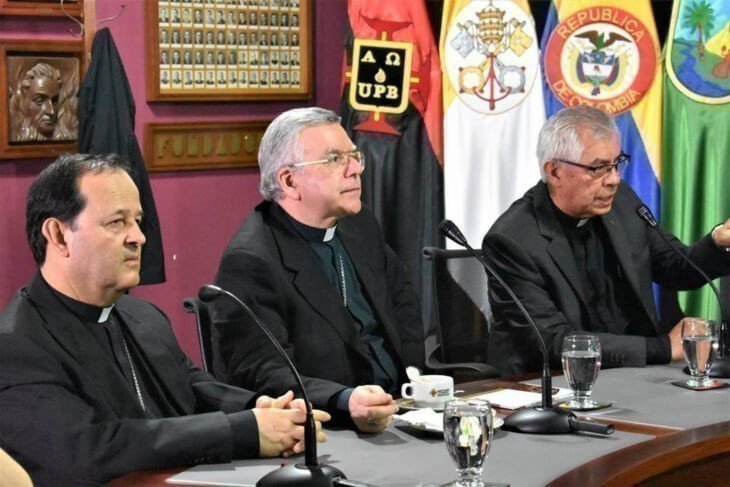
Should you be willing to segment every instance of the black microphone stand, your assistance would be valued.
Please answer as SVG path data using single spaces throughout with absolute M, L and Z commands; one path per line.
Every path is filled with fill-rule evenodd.
M 717 378 L 730 378 L 730 316 L 726 307 L 716 286 L 705 272 L 698 266 L 683 252 L 678 248 L 659 230 L 657 222 L 648 207 L 642 204 L 636 208 L 637 214 L 663 239 L 666 244 L 698 273 L 703 277 L 708 284 L 715 295 L 720 309 L 721 325 L 718 331 L 718 352 L 712 364 L 709 374 L 710 377 Z M 688 369 L 684 370 L 688 373 Z
M 300 486 L 325 487 L 336 486 L 339 479 L 346 479 L 345 475 L 339 470 L 331 466 L 319 463 L 317 457 L 316 428 L 311 405 L 300 375 L 289 357 L 276 339 L 249 306 L 232 293 L 215 285 L 205 285 L 200 288 L 199 299 L 204 302 L 210 302 L 221 296 L 225 296 L 246 311 L 253 319 L 286 362 L 296 381 L 306 406 L 305 439 L 305 463 L 289 464 L 271 472 L 260 479 L 257 483 L 257 487 L 279 487 Z
M 489 264 L 471 247 L 463 234 L 454 223 L 449 220 L 443 220 L 439 227 L 441 232 L 448 238 L 457 244 L 467 249 L 469 253 L 481 263 L 491 277 L 497 281 L 505 290 L 534 330 L 538 337 L 543 358 L 543 363 L 541 379 L 541 405 L 537 407 L 524 408 L 517 411 L 504 418 L 503 429 L 510 431 L 538 434 L 556 434 L 580 431 L 584 431 L 602 434 L 612 434 L 615 426 L 578 420 L 573 411 L 552 406 L 552 380 L 550 369 L 549 357 L 545 343 L 536 325 L 514 292 Z

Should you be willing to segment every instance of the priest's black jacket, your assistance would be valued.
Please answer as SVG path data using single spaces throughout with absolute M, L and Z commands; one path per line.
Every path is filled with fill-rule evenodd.
M 336 288 L 328 279 L 310 246 L 291 224 L 278 203 L 264 202 L 255 208 L 233 237 L 223 254 L 216 278 L 216 284 L 234 293 L 254 310 L 277 338 L 301 373 L 310 399 L 316 407 L 332 409 L 332 397 L 347 387 L 374 383 L 366 345 L 359 336 L 356 323 L 343 304 Z M 357 214 L 345 217 L 338 222 L 336 231 L 354 266 L 363 290 L 380 324 L 386 345 L 401 375 L 399 382 L 405 378 L 404 365 L 422 365 L 424 360 L 423 327 L 418 299 L 404 266 L 384 241 L 377 222 L 367 207 Z M 269 394 L 279 394 L 295 387 L 292 376 L 283 361 L 254 323 L 220 299 L 213 314 L 213 339 L 214 373 L 223 381 Z
M 539 182 L 509 208 L 492 226 L 483 241 L 484 255 L 521 300 L 535 322 L 546 344 L 552 367 L 560 368 L 562 341 L 567 334 L 591 330 L 587 317 L 587 303 L 572 250 L 551 201 L 546 183 Z M 638 367 L 647 365 L 646 338 L 666 334 L 669 330 L 661 330 L 654 305 L 652 281 L 668 289 L 694 289 L 706 283 L 703 278 L 636 214 L 636 209 L 643 203 L 626 183 L 621 183 L 609 212 L 597 217 L 604 227 L 631 297 L 631 303 L 621 303 L 630 307 L 632 331 L 612 325 L 606 332 L 591 333 L 599 337 L 602 349 L 602 367 Z M 542 362 L 538 338 L 502 287 L 490 279 L 489 299 L 495 319 L 490 330 L 488 360 L 504 374 L 514 374 L 540 370 Z M 684 252 L 712 278 L 730 273 L 730 254 L 716 246 L 708 234 L 689 247 L 661 228 L 656 228 Z
M 134 470 L 170 468 L 205 463 L 229 462 L 234 456 L 234 435 L 228 415 L 234 414 L 243 421 L 247 445 L 237 444 L 236 452 L 251 456 L 258 455 L 258 429 L 251 411 L 243 412 L 255 399 L 254 393 L 220 383 L 196 367 L 180 349 L 167 319 L 159 309 L 144 301 L 130 296 L 122 296 L 114 307 L 130 333 L 130 346 L 139 351 L 175 412 L 174 417 L 148 418 L 142 410 L 135 393 L 120 373 L 113 359 L 88 336 L 80 319 L 63 305 L 38 274 L 28 287 L 21 290 L 14 296 L 0 315 L 0 445 L 24 467 L 38 486 L 97 485 Z

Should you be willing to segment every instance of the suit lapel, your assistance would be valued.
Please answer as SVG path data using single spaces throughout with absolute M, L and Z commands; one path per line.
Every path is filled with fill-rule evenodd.
M 150 332 L 151 327 L 147 326 L 132 314 L 127 311 L 125 305 L 121 304 L 118 309 L 127 328 L 138 348 L 144 355 L 145 364 L 153 373 L 157 379 L 156 383 L 166 391 L 166 396 L 177 410 L 183 414 L 192 414 L 192 410 L 186 406 L 187 402 L 179 396 L 182 391 L 188 391 L 190 387 L 186 376 L 179 373 L 180 364 L 175 362 L 167 347 L 156 334 Z
M 388 284 L 384 273 L 377 273 L 376 269 L 370 264 L 376 259 L 367 246 L 363 244 L 362 239 L 354 229 L 345 224 L 338 225 L 338 234 L 356 270 L 357 275 L 369 301 L 374 310 L 376 317 L 382 325 L 389 340 L 393 347 L 397 357 L 402 357 L 400 338 L 393 324 L 387 311 L 388 295 Z
M 541 233 L 548 241 L 547 250 L 555 264 L 564 276 L 584 307 L 587 305 L 585 297 L 574 256 L 567 238 L 561 227 L 549 196 L 547 187 L 544 183 L 540 183 L 533 203 L 538 225 Z
M 103 397 L 106 405 L 120 417 L 143 417 L 143 413 L 126 378 L 117 367 L 112 356 L 105 353 L 96 340 L 86 328 L 85 324 L 64 306 L 44 285 L 34 282 L 29 289 L 29 294 L 42 318 L 42 324 L 72 361 L 78 364 L 78 373 L 87 379 L 82 386 L 86 393 L 93 397 Z
M 654 314 L 653 310 L 647 308 L 647 303 L 653 303 L 653 296 L 646 297 L 641 295 L 638 275 L 636 270 L 635 263 L 630 259 L 631 253 L 631 248 L 626 236 L 626 229 L 619 222 L 614 211 L 612 211 L 601 217 L 602 220 L 620 267 L 633 292 L 641 303 L 647 316 L 651 319 L 653 327 L 657 330 L 657 324 L 653 318 Z
M 274 218 L 271 227 L 273 237 L 278 247 L 283 266 L 290 272 L 293 285 L 300 294 L 317 313 L 321 315 L 328 324 L 333 327 L 345 343 L 367 359 L 368 355 L 367 348 L 358 335 L 352 318 L 338 299 L 333 299 L 333 296 L 338 296 L 338 291 L 333 287 L 320 267 L 307 243 L 299 236 L 283 214 L 276 214 L 284 211 L 273 204 L 271 213 Z

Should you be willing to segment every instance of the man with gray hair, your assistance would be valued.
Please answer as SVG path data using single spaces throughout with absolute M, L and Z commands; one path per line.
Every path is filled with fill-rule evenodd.
M 265 201 L 258 205 L 238 230 L 222 256 L 215 283 L 246 301 L 277 337 L 303 375 L 308 394 L 314 405 L 335 413 L 335 418 L 352 420 L 361 431 L 378 432 L 386 427 L 397 407 L 390 393 L 399 391 L 406 365 L 421 365 L 424 359 L 423 330 L 417 297 L 400 261 L 383 240 L 379 226 L 370 211 L 361 207 L 361 175 L 365 167 L 365 155 L 355 147 L 340 124 L 340 117 L 328 110 L 313 107 L 290 110 L 279 115 L 267 128 L 259 148 L 260 191 Z M 241 386 L 257 388 L 263 392 L 283 391 L 295 386 L 289 370 L 253 323 L 221 299 L 213 313 L 213 340 L 214 370 L 220 379 Z
M 500 217 L 489 230 L 482 243 L 485 256 L 520 298 L 537 325 L 547 346 L 552 367 L 560 367 L 563 336 L 580 331 L 598 336 L 602 346 L 602 367 L 640 366 L 682 359 L 681 322 L 667 331 L 659 326 L 653 299 L 652 280 L 669 289 L 693 289 L 705 284 L 703 278 L 672 250 L 635 212 L 642 202 L 621 178 L 620 171 L 631 159 L 621 151 L 619 134 L 613 120 L 605 113 L 595 108 L 580 106 L 562 110 L 549 119 L 540 132 L 537 151 L 543 178 Z M 505 375 L 539 370 L 542 362 L 537 337 L 499 283 L 491 281 L 489 296 L 495 320 L 489 338 L 489 360 Z M 685 246 L 662 228 L 657 229 L 679 247 L 711 277 L 730 274 L 730 223 L 728 219 L 690 247 Z

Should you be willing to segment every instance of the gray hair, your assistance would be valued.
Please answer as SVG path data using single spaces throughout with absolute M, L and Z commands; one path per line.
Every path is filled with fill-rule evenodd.
M 330 110 L 317 107 L 295 108 L 284 112 L 277 116 L 267 128 L 261 140 L 258 155 L 258 160 L 261 176 L 259 188 L 261 194 L 265 200 L 274 201 L 283 198 L 283 193 L 276 176 L 279 170 L 286 165 L 299 161 L 302 156 L 299 136 L 303 129 L 322 125 L 339 124 L 341 120 L 339 116 Z
M 586 132 L 593 137 L 601 139 L 606 139 L 618 133 L 614 120 L 607 114 L 599 109 L 587 106 L 580 105 L 574 107 L 564 108 L 549 118 L 540 131 L 537 146 L 537 154 L 542 180 L 545 181 L 544 164 L 549 161 L 556 159 L 562 159 L 572 161 L 576 161 L 580 159 L 585 148 L 581 139 L 581 134 Z

